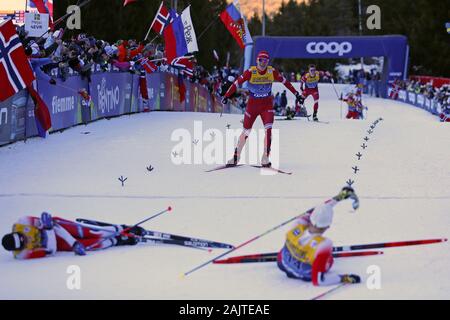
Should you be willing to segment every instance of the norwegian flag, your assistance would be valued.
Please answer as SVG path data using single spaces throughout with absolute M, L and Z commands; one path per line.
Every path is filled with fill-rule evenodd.
M 194 63 L 187 57 L 177 57 L 179 58 L 175 58 L 172 62 L 171 65 L 176 68 L 181 69 L 182 74 L 190 78 L 192 78 L 194 74 Z
M 4 101 L 18 92 L 31 84 L 35 78 L 32 69 L 26 56 L 22 45 L 16 32 L 15 26 L 13 25 L 12 20 L 8 20 L 0 24 L 0 101 Z
M 174 13 L 176 18 L 176 13 L 170 11 L 165 7 L 163 2 L 162 2 L 152 23 L 150 29 L 152 29 L 157 33 L 161 35 L 162 35 L 165 28 L 168 25 L 173 21 Z
M 138 60 L 139 64 L 143 67 L 148 74 L 150 74 L 155 72 L 158 70 L 158 66 L 150 60 L 147 58 L 142 58 Z

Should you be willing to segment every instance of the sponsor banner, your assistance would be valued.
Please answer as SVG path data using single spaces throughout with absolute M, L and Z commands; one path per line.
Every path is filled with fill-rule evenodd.
M 178 78 L 176 75 L 169 73 L 164 74 L 165 81 L 166 87 L 165 86 L 166 91 L 165 100 L 163 106 L 167 107 L 167 110 L 172 111 L 185 111 L 184 102 L 180 104 L 180 95 L 179 91 Z
M 186 88 L 185 107 L 185 111 L 188 112 L 192 112 L 194 108 L 193 107 L 191 97 L 191 93 L 195 84 L 191 83 L 190 81 L 186 81 Z
M 425 96 L 421 94 L 417 95 L 416 96 L 416 102 L 419 107 L 423 108 L 425 104 Z
M 142 112 L 143 110 L 143 105 L 141 99 L 139 83 L 139 76 L 134 74 L 131 79 L 132 83 L 131 92 L 130 110 L 128 111 L 131 113 Z
M 26 90 L 22 90 L 15 95 L 4 101 L 0 103 L 0 146 L 17 140 L 25 139 L 25 126 L 26 106 L 28 98 L 28 93 Z
M 154 73 L 150 74 L 147 74 L 147 83 L 149 102 L 149 107 L 151 111 L 160 110 L 161 110 L 161 103 L 160 105 L 161 98 L 160 94 L 161 86 L 161 78 L 163 74 L 161 73 Z M 163 90 L 165 90 L 165 84 L 163 84 Z M 165 97 L 165 91 L 163 94 L 163 100 Z
M 95 74 L 91 76 L 90 93 L 94 106 L 92 120 L 100 119 L 100 118 L 117 116 L 121 114 L 129 113 L 131 109 L 131 102 L 133 79 L 131 73 L 118 73 L 114 72 L 112 73 L 107 73 Z
M 143 107 L 139 85 L 139 76 L 128 73 L 113 72 L 93 74 L 90 83 L 78 76 L 69 76 L 65 82 L 58 80 L 56 85 L 51 85 L 45 80 L 37 80 L 37 86 L 38 92 L 48 106 L 52 121 L 50 132 L 62 130 L 79 124 L 85 123 L 106 117 L 118 116 L 132 112 L 143 112 Z M 186 95 L 184 103 L 180 103 L 178 77 L 169 73 L 154 73 L 147 76 L 147 82 L 150 110 L 204 112 L 242 113 L 240 109 L 222 105 L 219 98 L 213 97 L 205 87 L 185 79 Z M 0 145 L 36 136 L 37 132 L 34 111 L 35 106 L 32 100 L 28 98 L 28 92 L 24 90 L 0 104 Z M 78 92 L 83 88 L 87 89 L 92 99 L 89 109 L 83 105 L 82 97 Z
M 11 140 L 10 136 L 11 132 L 11 112 L 10 103 L 11 105 L 10 99 L 16 97 L 14 96 L 9 99 L 3 102 L 0 102 L 0 145 L 6 144 L 10 142 Z
M 191 84 L 190 97 L 190 104 L 191 106 L 190 111 L 197 112 L 208 112 L 208 100 L 211 100 L 210 94 L 209 94 L 208 90 L 198 84 Z
M 416 94 L 412 92 L 408 92 L 408 102 L 414 105 L 416 104 Z
M 213 104 L 213 108 L 212 112 L 215 113 L 223 113 L 225 111 L 221 102 L 221 101 L 220 97 L 214 96 L 216 95 L 211 95 Z
M 400 90 L 399 93 L 399 99 L 405 102 L 407 101 L 407 92 L 404 90 Z
M 52 121 L 52 127 L 49 132 L 61 130 L 78 124 L 83 122 L 81 103 L 81 97 L 78 92 L 82 89 L 88 87 L 88 83 L 77 76 L 68 77 L 65 82 L 58 81 L 56 85 L 51 85 L 45 80 L 38 80 L 38 92 L 48 107 Z

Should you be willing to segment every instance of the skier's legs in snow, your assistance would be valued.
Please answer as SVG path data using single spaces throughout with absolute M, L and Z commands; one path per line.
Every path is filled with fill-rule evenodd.
M 312 96 L 314 100 L 313 113 L 313 118 L 316 122 L 318 120 L 317 115 L 319 107 L 319 93 L 318 89 L 308 89 L 308 88 L 303 91 L 302 95 L 305 100 L 310 96 Z
M 233 166 L 238 164 L 240 157 L 241 153 L 250 134 L 254 123 L 259 114 L 256 109 L 256 108 L 249 104 L 246 109 L 244 114 L 243 131 L 240 136 L 238 142 L 237 146 L 235 150 L 233 158 L 228 161 L 227 165 Z
M 55 232 L 56 234 L 58 251 L 72 251 L 75 243 L 78 242 L 87 247 L 92 247 L 92 250 L 106 249 L 113 246 L 124 245 L 133 245 L 137 243 L 136 239 L 132 237 L 115 236 L 119 233 L 124 230 L 124 226 L 119 225 L 103 226 L 97 226 L 94 228 L 90 228 L 68 220 L 57 217 L 54 218 L 55 224 Z
M 270 167 L 271 165 L 270 161 L 269 160 L 271 148 L 272 136 L 272 130 L 274 119 L 274 110 L 270 109 L 266 110 L 261 113 L 261 118 L 264 125 L 265 130 L 264 151 L 261 161 L 261 165 L 264 167 Z

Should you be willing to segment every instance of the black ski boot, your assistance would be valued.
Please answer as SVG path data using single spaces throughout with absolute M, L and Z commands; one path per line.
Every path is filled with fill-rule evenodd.
M 125 225 L 122 225 L 122 228 L 125 230 L 129 228 L 131 228 L 125 232 L 127 233 L 136 236 L 141 236 L 145 235 L 146 232 L 144 228 L 137 226 L 133 226 L 133 227 Z
M 264 154 L 262 157 L 261 162 L 261 166 L 264 168 L 271 168 L 272 166 L 271 162 L 270 161 L 268 156 Z
M 313 114 L 313 121 L 318 122 L 319 120 L 317 116 L 317 112 L 315 111 Z
M 134 245 L 136 245 L 139 243 L 139 239 L 135 237 L 129 237 L 119 236 L 117 237 L 116 238 L 117 241 L 116 246 Z
M 235 148 L 235 150 L 233 158 L 227 162 L 226 166 L 229 167 L 233 167 L 237 166 L 238 163 L 240 159 L 238 158 L 240 158 L 238 154 L 237 148 Z

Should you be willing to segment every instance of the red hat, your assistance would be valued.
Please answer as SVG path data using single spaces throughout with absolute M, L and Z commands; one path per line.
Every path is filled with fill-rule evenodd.
M 264 51 L 260 51 L 257 56 L 257 59 L 262 58 L 269 59 L 269 54 L 268 52 L 263 50 Z

